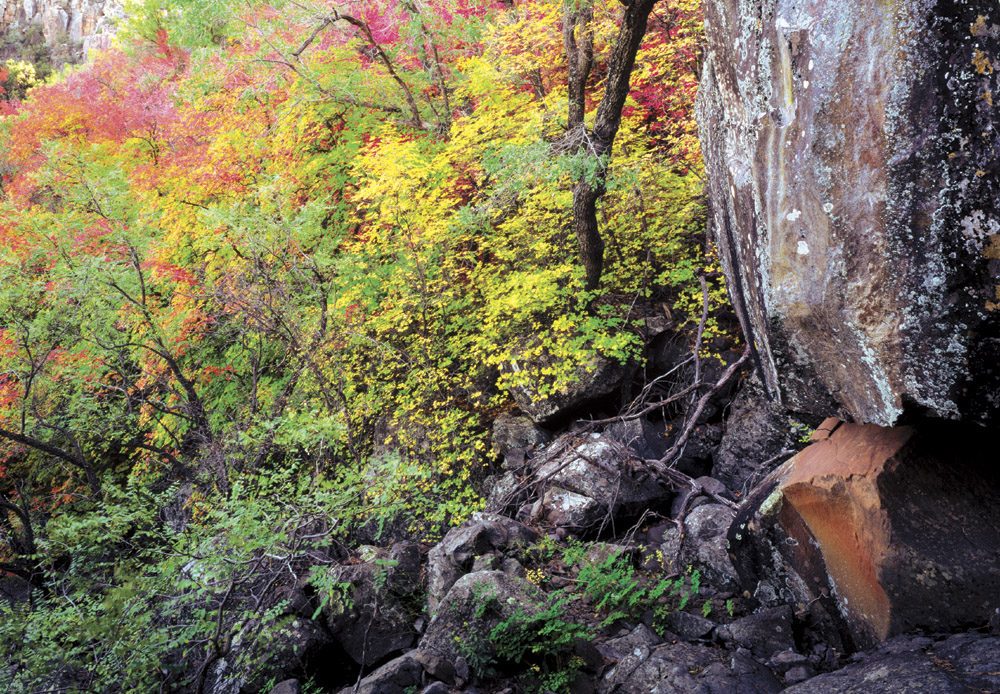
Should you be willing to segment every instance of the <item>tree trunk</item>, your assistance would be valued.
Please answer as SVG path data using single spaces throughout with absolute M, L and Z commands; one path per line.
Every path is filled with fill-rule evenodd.
M 622 112 L 630 87 L 630 79 L 636 57 L 647 28 L 648 19 L 656 0 L 632 0 L 627 5 L 609 61 L 605 91 L 598 109 L 594 128 L 584 145 L 600 163 L 591 181 L 581 177 L 574 188 L 573 225 L 578 243 L 581 261 L 586 273 L 586 289 L 592 290 L 598 287 L 603 270 L 604 245 L 597 222 L 596 205 L 605 192 L 608 161 L 620 124 Z M 573 81 L 579 77 L 579 52 L 579 42 L 571 43 L 570 21 L 567 17 L 564 33 L 570 68 L 570 129 L 574 127 L 574 118 L 578 116 L 577 109 L 584 106 L 583 96 L 574 91 L 584 86 Z M 582 111 L 579 115 L 579 125 L 583 122 Z M 578 50 L 570 53 L 571 44 Z
M 593 17 L 593 10 L 588 0 L 584 0 L 583 6 L 575 9 L 567 9 L 563 27 L 564 47 L 568 64 L 568 128 L 572 130 L 583 126 L 586 107 L 586 87 L 593 65 L 593 34 L 591 24 Z

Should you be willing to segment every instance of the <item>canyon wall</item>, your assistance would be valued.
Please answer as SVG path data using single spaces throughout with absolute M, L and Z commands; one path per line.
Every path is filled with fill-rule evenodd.
M 114 33 L 115 21 L 122 16 L 122 0 L 0 0 L 0 32 L 6 37 L 7 45 L 15 45 L 20 42 L 41 40 L 51 52 L 56 65 L 67 62 L 77 62 L 85 58 L 89 50 L 107 48 Z

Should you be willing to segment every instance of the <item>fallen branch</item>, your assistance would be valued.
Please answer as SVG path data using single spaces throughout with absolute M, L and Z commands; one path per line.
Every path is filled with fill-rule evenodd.
M 699 398 L 693 413 L 689 416 L 681 433 L 674 445 L 658 460 L 646 460 L 647 464 L 651 465 L 656 472 L 665 478 L 669 478 L 672 470 L 672 466 L 681 455 L 700 418 L 711 399 L 724 389 L 750 358 L 750 349 L 748 345 L 740 357 L 726 369 L 715 384 Z

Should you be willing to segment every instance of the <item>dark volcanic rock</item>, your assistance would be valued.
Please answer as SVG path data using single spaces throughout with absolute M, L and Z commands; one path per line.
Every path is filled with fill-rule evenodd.
M 459 578 L 473 570 L 473 566 L 477 557 L 512 550 L 523 550 L 538 539 L 538 534 L 521 523 L 495 514 L 477 513 L 466 523 L 449 531 L 442 541 L 433 547 L 428 554 L 428 606 L 431 616 L 435 613 L 441 600 Z
M 639 626 L 629 634 L 599 647 L 606 659 L 614 663 L 597 684 L 597 692 L 627 694 L 684 694 L 691 692 L 710 694 L 764 694 L 781 691 L 780 684 L 772 674 L 744 653 L 734 654 L 706 646 L 684 643 L 665 643 L 645 626 Z
M 735 588 L 737 573 L 729 556 L 727 534 L 735 513 L 728 507 L 718 504 L 704 504 L 689 512 L 684 520 L 685 533 L 681 550 L 681 566 L 696 566 L 704 575 L 706 580 L 715 587 L 722 589 Z
M 490 631 L 499 623 L 519 610 L 531 613 L 540 609 L 544 597 L 534 585 L 523 579 L 498 571 L 482 571 L 464 575 L 451 588 L 441 601 L 436 614 L 419 644 L 419 650 L 453 664 L 471 653 L 486 663 L 496 657 L 495 647 L 489 638 Z
M 350 584 L 350 600 L 332 600 L 323 608 L 327 624 L 334 638 L 354 661 L 362 665 L 371 665 L 413 646 L 418 636 L 413 626 L 415 615 L 409 603 L 413 593 L 419 589 L 419 583 L 392 581 L 391 570 L 373 562 L 337 567 L 337 581 Z M 405 581 L 405 570 L 394 577 Z
M 797 435 L 791 418 L 786 410 L 774 399 L 768 399 L 758 379 L 754 375 L 745 384 L 732 403 L 725 421 L 724 433 L 720 444 L 715 452 L 712 474 L 732 489 L 745 493 L 758 481 L 772 471 L 782 460 L 781 453 L 794 447 L 797 442 Z
M 960 634 L 934 644 L 930 639 L 905 637 L 892 640 L 873 653 L 865 654 L 860 661 L 835 672 L 819 676 L 786 690 L 791 694 L 903 694 L 909 693 L 964 694 L 971 692 L 994 692 L 1000 690 L 1000 638 L 968 634 Z
M 491 441 L 494 454 L 503 459 L 505 468 L 516 468 L 523 464 L 528 453 L 550 441 L 551 435 L 532 421 L 529 417 L 505 413 L 498 416 L 493 424 Z
M 712 621 L 701 616 L 685 612 L 675 611 L 668 614 L 663 621 L 664 625 L 669 631 L 686 640 L 695 641 L 706 639 L 716 626 Z
M 944 417 L 996 422 L 1000 411 L 1000 251 L 1000 110 L 993 106 L 1000 83 L 1000 5 L 984 0 L 901 0 L 894 3 L 780 0 L 711 0 L 705 3 L 708 47 L 700 92 L 699 117 L 709 179 L 714 229 L 733 299 L 767 390 L 793 410 L 824 416 L 840 413 L 858 421 L 892 426 L 908 407 Z
M 590 363 L 577 369 L 574 382 L 565 384 L 563 389 L 557 392 L 543 394 L 525 386 L 511 388 L 511 394 L 518 407 L 537 423 L 544 423 L 560 419 L 580 407 L 609 397 L 619 391 L 635 371 L 633 365 L 623 365 L 615 360 L 596 355 Z M 510 368 L 515 371 L 521 368 L 515 361 Z
M 569 433 L 555 441 L 541 459 L 533 474 L 541 496 L 532 509 L 532 518 L 544 524 L 577 532 L 595 531 L 604 526 L 613 529 L 615 521 L 636 516 L 665 498 L 668 493 L 657 481 L 649 476 L 637 462 L 634 454 L 622 444 L 604 435 L 595 433 L 582 437 Z
M 995 501 L 1000 490 L 1000 478 L 988 433 L 955 424 L 922 424 L 920 429 L 905 427 L 890 429 L 869 425 L 841 424 L 828 439 L 810 446 L 766 479 L 739 513 L 729 533 L 730 547 L 744 587 L 765 602 L 796 602 L 825 607 L 829 618 L 848 644 L 867 646 L 893 635 L 921 629 L 946 631 L 971 625 L 985 627 L 1000 602 L 1000 505 Z
M 791 607 L 786 605 L 763 610 L 759 612 L 737 620 L 730 624 L 719 628 L 719 637 L 723 642 L 741 647 L 751 651 L 756 658 L 766 660 L 783 651 L 793 651 L 795 647 L 793 628 L 793 616 Z
M 340 694 L 404 694 L 416 690 L 422 681 L 424 671 L 422 666 L 412 653 L 408 653 L 385 664 L 360 681 L 357 687 L 348 687 L 342 690 Z
M 659 459 L 666 451 L 668 447 L 668 432 L 664 422 L 653 422 L 645 418 L 638 418 L 612 424 L 604 431 L 604 435 L 621 443 L 638 456 L 645 459 Z
M 11 606 L 28 601 L 31 593 L 31 585 L 26 581 L 19 577 L 12 575 L 0 576 L 0 601 L 8 602 Z

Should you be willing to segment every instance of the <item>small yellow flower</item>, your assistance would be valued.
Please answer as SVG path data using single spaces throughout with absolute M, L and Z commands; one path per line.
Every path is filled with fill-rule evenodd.
M 547 579 L 545 571 L 540 568 L 534 568 L 527 570 L 526 575 L 527 580 L 537 586 L 542 585 Z

